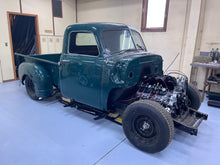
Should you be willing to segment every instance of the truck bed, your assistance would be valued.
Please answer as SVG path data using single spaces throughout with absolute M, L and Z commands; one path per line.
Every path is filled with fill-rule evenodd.
M 60 60 L 60 58 L 61 54 L 50 54 L 32 55 L 26 55 L 18 53 L 15 53 L 15 55 L 19 57 L 19 61 L 22 62 L 26 62 L 37 63 L 43 66 L 48 72 L 52 78 L 53 83 L 54 85 L 59 87 L 59 68 L 58 63 Z

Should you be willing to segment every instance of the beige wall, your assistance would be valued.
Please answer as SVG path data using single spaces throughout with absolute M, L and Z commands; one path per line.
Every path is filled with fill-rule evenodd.
M 187 29 L 184 35 L 185 36 L 184 40 L 182 56 L 181 57 L 180 69 L 190 78 L 191 71 L 191 67 L 190 65 L 193 61 L 193 57 L 195 56 L 196 52 L 199 52 L 197 47 L 197 42 L 198 44 L 200 39 L 198 31 L 199 29 L 201 30 L 200 26 L 202 26 L 202 22 L 201 20 L 203 1 L 206 1 L 204 0 L 192 0 L 188 3 L 190 4 L 188 9 L 187 15 L 188 19 L 186 21 L 186 26 L 185 26 Z
M 218 0 L 206 0 L 205 10 L 204 17 L 204 23 L 202 29 L 203 29 L 202 32 L 200 50 L 202 52 L 207 52 L 211 51 L 212 48 L 220 48 L 220 26 L 219 22 L 220 18 L 220 1 Z M 196 71 L 196 77 L 194 77 L 194 80 L 196 80 L 200 89 L 202 89 L 203 85 L 204 77 L 205 73 L 205 69 L 199 67 Z M 212 87 L 211 89 L 216 92 L 220 92 L 220 90 L 219 86 L 212 85 Z
M 136 28 L 140 31 L 141 27 L 142 4 L 142 0 L 79 0 L 78 3 L 78 22 L 115 22 L 124 23 L 132 26 Z M 181 53 L 181 48 L 183 35 L 187 0 L 170 0 L 169 14 L 168 21 L 167 32 L 143 32 L 142 36 L 149 51 L 161 54 L 164 60 L 164 69 L 168 66 L 178 53 Z M 180 58 L 178 57 L 174 64 L 170 69 L 179 69 L 179 64 Z
M 78 0 L 78 21 L 81 22 L 115 22 L 124 23 L 130 25 L 134 27 L 139 28 L 139 24 L 141 19 L 140 16 L 141 14 L 142 0 Z
M 19 11 L 19 1 L 17 0 L 13 0 L 7 1 L 7 3 L 6 4 L 4 0 L 0 0 L 0 21 L 1 19 L 0 33 L 1 37 L 0 38 L 0 58 L 2 66 L 1 71 L 2 69 L 2 75 L 4 80 L 6 80 L 13 79 L 14 77 L 13 69 L 12 65 L 11 48 L 9 37 L 8 27 L 7 12 L 8 11 L 20 12 Z M 7 45 L 9 46 L 5 46 L 5 42 Z
M 144 39 L 145 43 L 150 51 L 155 52 L 161 55 L 162 55 L 164 62 L 164 69 L 165 69 L 170 65 L 172 61 L 176 56 L 179 52 L 179 55 L 172 66 L 168 69 L 171 70 L 179 70 L 181 51 L 183 39 L 184 30 L 184 26 L 186 13 L 186 9 L 187 1 L 185 0 L 170 0 L 169 11 L 168 15 L 167 30 L 166 32 L 156 32 L 158 33 L 153 32 L 149 33 L 150 32 L 143 32 L 142 35 Z
M 61 52 L 62 48 L 62 42 L 64 31 L 67 25 L 75 23 L 75 0 L 62 0 L 63 8 L 63 18 L 54 18 L 55 32 L 55 36 L 53 36 L 53 32 L 52 9 L 52 5 L 51 0 L 22 0 L 22 12 L 26 14 L 31 14 L 38 15 L 39 28 L 41 48 L 41 53 L 48 53 Z M 2 74 L 4 81 L 14 79 L 13 65 L 12 63 L 11 48 L 9 36 L 8 25 L 7 15 L 7 11 L 12 12 L 20 12 L 19 0 L 0 0 L 0 18 L 1 22 L 0 31 L 0 55 Z M 47 33 L 47 30 L 52 31 L 51 33 Z M 9 46 L 4 46 L 6 42 Z
M 35 14 L 38 15 L 39 23 L 39 27 L 40 35 L 51 35 L 54 33 L 49 33 L 45 32 L 45 30 L 49 30 L 53 31 L 52 12 L 52 5 L 51 0 L 22 0 L 22 9 L 23 13 Z M 76 18 L 75 13 L 75 0 L 62 0 L 63 18 L 54 17 L 55 33 L 55 35 L 63 36 L 66 27 L 67 25 L 75 23 Z
M 201 44 L 201 51 L 205 52 L 209 52 L 212 48 L 220 48 L 220 22 L 219 24 L 220 18 L 220 1 L 218 0 L 206 0 L 205 15 L 204 19 L 204 23 Z

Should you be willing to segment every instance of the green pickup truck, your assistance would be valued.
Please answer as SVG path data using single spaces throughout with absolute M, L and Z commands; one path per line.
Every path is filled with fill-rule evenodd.
M 44 98 L 51 97 L 57 90 L 62 95 L 63 101 L 66 105 L 96 115 L 96 119 L 107 118 L 123 126 L 124 133 L 131 143 L 138 148 L 146 152 L 153 153 L 163 150 L 171 141 L 173 137 L 175 127 L 193 135 L 197 135 L 198 127 L 203 120 L 207 120 L 208 115 L 198 112 L 201 102 L 200 94 L 195 87 L 188 83 L 188 79 L 184 74 L 177 71 L 170 72 L 166 75 L 163 74 L 162 65 L 163 60 L 160 55 L 153 54 L 148 52 L 139 32 L 134 28 L 123 24 L 109 23 L 87 23 L 83 24 L 75 24 L 67 27 L 64 36 L 62 54 L 32 55 L 15 54 L 23 61 L 19 66 L 19 77 L 22 84 L 25 84 L 28 95 L 34 100 L 40 100 Z

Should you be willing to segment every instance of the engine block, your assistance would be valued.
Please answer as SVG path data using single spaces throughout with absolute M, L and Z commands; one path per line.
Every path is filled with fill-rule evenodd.
M 188 100 L 187 96 L 188 82 L 187 77 L 183 76 L 180 76 L 176 78 L 171 76 L 155 76 L 148 78 L 140 83 L 139 88 L 136 94 L 136 97 L 140 99 L 145 99 L 152 100 L 158 102 L 170 113 L 171 113 L 172 117 L 177 118 L 177 117 L 182 115 L 186 111 L 187 111 Z

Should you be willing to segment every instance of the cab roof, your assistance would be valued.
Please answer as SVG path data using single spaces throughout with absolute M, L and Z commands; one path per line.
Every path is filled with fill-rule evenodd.
M 120 23 L 111 23 L 99 22 L 95 22 L 93 23 L 79 23 L 71 25 L 70 25 L 66 28 L 69 30 L 86 30 L 96 32 L 105 30 L 109 30 L 126 29 L 130 29 L 138 31 L 136 29 L 127 25 Z

